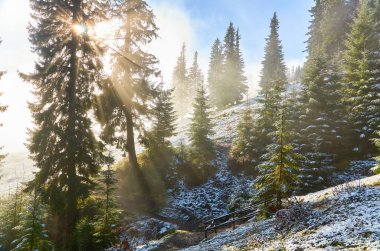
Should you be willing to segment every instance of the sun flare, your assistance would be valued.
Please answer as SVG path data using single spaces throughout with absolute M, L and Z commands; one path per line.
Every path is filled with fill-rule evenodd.
M 83 25 L 79 24 L 74 24 L 72 27 L 75 33 L 79 34 L 80 35 L 84 34 L 86 30 L 86 29 Z

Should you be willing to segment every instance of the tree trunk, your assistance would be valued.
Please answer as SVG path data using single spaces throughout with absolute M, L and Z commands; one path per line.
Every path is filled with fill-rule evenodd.
M 72 33 L 72 39 L 70 43 L 70 75 L 67 89 L 68 105 L 68 125 L 67 129 L 68 133 L 67 158 L 68 191 L 67 192 L 68 196 L 67 200 L 66 219 L 66 228 L 64 231 L 64 245 L 67 246 L 69 242 L 71 233 L 74 230 L 78 215 L 77 202 L 76 196 L 77 184 L 76 159 L 75 158 L 76 147 L 75 136 L 76 106 L 76 88 L 78 76 L 78 68 L 79 68 L 77 55 L 78 45 L 78 34 Z M 81 0 L 73 0 L 73 25 L 79 22 L 80 9 L 81 5 Z
M 152 194 L 148 183 L 138 163 L 137 158 L 135 147 L 134 134 L 134 126 L 133 117 L 131 112 L 128 108 L 124 108 L 124 114 L 126 118 L 127 130 L 127 149 L 129 162 L 132 170 L 135 174 L 141 189 L 143 196 L 146 201 L 149 210 L 155 209 L 156 206 L 152 198 Z

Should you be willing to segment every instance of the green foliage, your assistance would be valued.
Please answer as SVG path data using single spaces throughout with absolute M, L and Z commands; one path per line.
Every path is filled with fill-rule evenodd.
M 118 232 L 121 220 L 122 220 L 120 207 L 116 197 L 116 188 L 117 182 L 116 173 L 111 166 L 111 161 L 108 162 L 107 168 L 101 171 L 100 179 L 99 177 L 98 182 L 98 188 L 95 195 L 96 200 L 98 209 L 95 217 L 94 226 L 94 235 L 96 243 L 101 247 L 110 247 L 113 243 L 117 242 L 119 236 L 119 232 Z
M 380 32 L 380 2 L 375 0 L 375 6 L 371 8 L 370 1 L 360 1 L 359 9 L 346 43 L 347 50 L 344 55 L 344 65 L 345 72 L 344 83 L 345 99 L 350 117 L 351 123 L 355 132 L 354 145 L 362 155 L 375 152 L 376 150 L 371 141 L 376 135 L 376 131 L 380 125 L 380 96 L 379 92 L 380 74 L 378 69 L 380 68 L 380 54 L 379 56 L 380 44 L 379 36 Z
M 16 240 L 21 236 L 21 232 L 20 225 L 23 207 L 23 199 L 21 191 L 17 188 L 14 194 L 10 195 L 9 199 L 1 199 L 0 208 L 0 247 L 6 250 L 10 250 L 16 247 L 16 243 L 13 241 Z
M 239 102 L 243 99 L 243 95 L 248 90 L 248 86 L 246 85 L 247 79 L 244 74 L 244 63 L 240 47 L 241 36 L 238 30 L 234 27 L 233 23 L 230 23 L 225 35 L 223 47 L 218 38 L 213 45 L 210 58 L 208 82 L 210 90 L 211 101 L 212 105 L 217 107 L 219 109 L 226 107 L 224 106 L 232 105 Z
M 214 176 L 216 170 L 215 167 L 208 163 L 206 164 L 200 165 L 199 162 L 195 161 L 193 152 L 191 146 L 186 146 L 181 142 L 180 146 L 175 149 L 176 173 L 177 179 L 183 179 L 185 183 L 188 187 L 195 187 L 203 184 L 207 182 L 208 178 Z
M 188 113 L 191 108 L 188 104 L 191 104 L 192 97 L 190 96 L 191 88 L 188 82 L 187 70 L 186 65 L 186 46 L 184 42 L 181 50 L 180 55 L 177 60 L 172 77 L 172 85 L 174 89 L 173 94 L 173 101 L 175 109 L 181 117 Z
M 274 83 L 279 82 L 283 85 L 285 85 L 287 79 L 286 76 L 286 67 L 284 61 L 284 56 L 282 51 L 282 47 L 278 32 L 279 26 L 279 21 L 275 12 L 270 23 L 270 34 L 266 41 L 264 59 L 262 62 L 263 68 L 261 74 L 261 78 L 259 84 L 264 92 L 273 87 Z
M 93 222 L 87 217 L 83 217 L 77 222 L 74 233 L 75 246 L 75 250 L 81 251 L 94 250 L 94 251 L 99 250 L 104 250 L 99 246 L 97 245 L 96 240 L 94 234 L 95 230 Z
M 173 107 L 172 98 L 172 94 L 173 90 L 163 90 L 161 85 L 158 90 L 159 92 L 155 100 L 155 105 L 152 112 L 152 119 L 153 125 L 151 130 L 153 138 L 161 145 L 170 146 L 170 138 L 176 135 L 176 127 L 175 122 L 177 118 Z
M 302 157 L 300 154 L 296 153 L 292 143 L 294 133 L 289 130 L 286 111 L 287 108 L 282 108 L 278 114 L 278 119 L 275 124 L 275 131 L 270 134 L 274 139 L 273 143 L 267 146 L 266 153 L 262 156 L 263 162 L 258 166 L 259 174 L 255 180 L 256 194 L 257 200 L 266 202 L 264 204 L 266 209 L 275 208 L 281 208 L 282 204 L 281 200 L 290 195 L 297 179 L 297 172 L 299 168 L 299 164 L 298 162 Z M 273 204 L 275 200 L 275 205 Z
M 41 199 L 38 193 L 34 191 L 33 193 L 26 195 L 27 197 L 22 204 L 22 208 L 20 214 L 20 219 L 19 223 L 17 227 L 19 234 L 18 238 L 13 240 L 15 246 L 13 250 L 53 250 L 53 245 L 49 239 L 48 232 L 46 228 L 47 209 L 46 205 L 42 203 Z
M 210 165 L 215 156 L 215 152 L 214 145 L 210 137 L 213 133 L 211 120 L 209 112 L 210 107 L 209 107 L 205 89 L 203 85 L 199 86 L 197 91 L 197 95 L 193 104 L 193 108 L 194 110 L 192 119 L 189 130 L 189 136 L 191 143 L 191 157 L 195 165 L 201 166 L 206 165 Z
M 238 171 L 242 170 L 246 173 L 253 173 L 254 169 L 251 167 L 254 162 L 254 146 L 256 142 L 254 142 L 254 128 L 253 111 L 251 107 L 247 107 L 242 113 L 237 128 L 237 137 L 233 141 L 233 143 L 230 152 L 229 166 L 234 170 Z
M 86 26 L 103 21 L 109 9 L 108 3 L 101 1 L 73 1 L 70 6 L 56 1 L 43 1 L 31 0 L 30 4 L 33 20 L 28 28 L 30 41 L 37 58 L 34 72 L 30 74 L 20 74 L 24 80 L 33 84 L 37 101 L 29 104 L 34 119 L 35 125 L 30 132 L 29 150 L 38 170 L 33 181 L 29 183 L 30 190 L 41 189 L 41 195 L 53 213 L 61 216 L 60 232 L 61 242 L 56 245 L 65 249 L 79 216 L 78 201 L 88 197 L 93 185 L 91 178 L 97 174 L 101 164 L 102 146 L 91 130 L 93 122 L 90 111 L 95 99 L 94 90 L 98 85 L 102 69 L 101 57 L 103 48 L 93 41 L 85 34 L 80 34 L 73 28 L 72 24 L 81 24 Z
M 176 135 L 175 131 L 176 127 L 175 123 L 176 117 L 171 99 L 172 90 L 163 90 L 161 84 L 158 89 L 159 94 L 156 96 L 155 105 L 151 112 L 152 116 L 151 118 L 152 124 L 150 131 L 146 132 L 144 136 L 141 139 L 141 143 L 146 147 L 141 157 L 143 162 L 156 170 L 160 174 L 161 178 L 166 184 L 168 188 L 174 186 L 177 182 L 177 178 L 175 174 L 176 170 L 176 166 L 174 162 L 174 151 L 170 142 L 170 138 Z
M 216 39 L 212 47 L 211 52 L 209 65 L 208 76 L 208 85 L 210 93 L 210 101 L 212 105 L 220 108 L 224 106 L 223 93 L 223 83 L 222 85 L 223 75 L 221 73 L 223 69 L 224 58 L 223 51 L 223 47 L 221 41 L 218 39 Z
M 197 89 L 198 90 L 204 83 L 204 77 L 202 72 L 198 63 L 198 52 L 195 52 L 194 55 L 192 66 L 190 67 L 188 77 L 188 82 L 190 90 L 189 94 L 191 98 L 192 97 L 190 101 L 193 102 L 194 99 L 192 98 L 196 96 Z
M 261 89 L 257 101 L 259 105 L 258 106 L 256 112 L 258 116 L 255 125 L 253 139 L 255 141 L 253 151 L 253 160 L 255 164 L 260 163 L 260 156 L 265 153 L 267 146 L 273 143 L 273 141 L 270 134 L 275 131 L 274 123 L 278 120 L 277 116 L 281 105 L 282 96 L 286 89 L 286 72 L 281 44 L 278 33 L 279 23 L 275 12 L 271 20 L 270 26 L 271 30 L 266 45 L 261 78 L 260 83 Z
M 0 249 L 9 250 L 52 250 L 53 248 L 51 241 L 50 241 L 46 227 L 47 211 L 47 206 L 43 204 L 38 193 L 25 194 L 18 188 L 15 193 L 10 196 L 9 198 L 1 200 L 0 211 Z
M 140 172 L 137 160 L 135 146 L 135 130 L 142 130 L 144 126 L 143 120 L 149 115 L 151 103 L 155 93 L 153 82 L 159 75 L 159 71 L 157 68 L 158 61 L 155 56 L 146 51 L 146 45 L 150 44 L 157 36 L 157 27 L 155 23 L 155 17 L 152 10 L 146 2 L 142 0 L 117 0 L 114 5 L 116 17 L 121 24 L 117 29 L 114 35 L 116 37 L 123 37 L 116 44 L 118 53 L 113 54 L 113 60 L 112 71 L 110 79 L 103 84 L 103 93 L 98 97 L 99 107 L 98 105 L 97 116 L 103 126 L 102 138 L 107 142 L 116 145 L 116 147 L 127 153 L 131 166 L 136 172 Z M 141 178 L 136 177 L 142 182 Z M 144 191 L 148 194 L 150 191 Z
M 299 185 L 301 191 L 309 191 L 320 188 L 328 184 L 328 177 L 335 169 L 334 165 L 343 167 L 352 153 L 351 125 L 347 119 L 348 115 L 345 106 L 341 101 L 343 97 L 341 63 L 345 40 L 356 11 L 356 0 L 349 1 L 339 0 L 327 1 L 317 0 L 311 10 L 312 20 L 309 28 L 308 51 L 308 57 L 303 70 L 301 93 L 297 98 L 298 115 L 299 119 L 295 119 L 295 129 L 301 133 L 295 138 L 299 149 L 306 157 L 302 162 Z

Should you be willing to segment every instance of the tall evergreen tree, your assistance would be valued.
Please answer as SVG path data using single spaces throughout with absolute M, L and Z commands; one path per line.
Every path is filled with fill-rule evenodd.
M 88 197 L 89 193 L 93 186 L 91 178 L 97 174 L 102 161 L 102 146 L 94 135 L 91 129 L 92 123 L 90 112 L 94 98 L 94 90 L 99 82 L 102 65 L 100 56 L 103 50 L 100 46 L 87 35 L 79 32 L 78 25 L 88 26 L 102 21 L 108 9 L 108 4 L 103 1 L 89 1 L 73 0 L 64 2 L 60 1 L 42 1 L 32 0 L 30 2 L 34 20 L 28 28 L 33 49 L 38 58 L 35 67 L 35 72 L 30 74 L 21 74 L 23 79 L 33 84 L 38 102 L 29 104 L 36 127 L 30 131 L 29 150 L 38 170 L 33 181 L 29 184 L 29 188 L 42 188 L 42 196 L 49 206 L 52 213 L 58 217 L 58 222 L 55 226 L 60 234 L 53 237 L 57 245 L 63 249 L 77 249 L 71 245 L 71 234 L 80 217 L 79 203 Z
M 286 67 L 284 62 L 284 58 L 282 50 L 282 46 L 279 37 L 278 28 L 279 30 L 279 23 L 276 12 L 273 14 L 270 25 L 270 34 L 266 41 L 264 60 L 262 62 L 263 67 L 261 73 L 261 78 L 259 84 L 263 91 L 265 91 L 273 87 L 274 83 L 277 83 L 285 86 L 287 78 L 286 77 Z
M 223 75 L 222 73 L 224 60 L 223 49 L 222 45 L 219 39 L 216 39 L 212 47 L 211 52 L 209 65 L 208 76 L 208 84 L 210 95 L 210 101 L 212 106 L 215 106 L 220 109 L 225 105 L 223 97 L 225 92 L 223 84 Z
M 206 165 L 210 164 L 210 161 L 214 159 L 215 155 L 215 151 L 213 142 L 210 137 L 213 135 L 213 125 L 212 125 L 209 113 L 210 106 L 209 106 L 204 86 L 200 85 L 197 91 L 197 95 L 193 104 L 193 117 L 190 125 L 189 132 L 189 136 L 191 143 L 191 148 L 193 156 L 194 163 L 198 165 Z
M 172 85 L 174 89 L 173 94 L 173 99 L 174 107 L 180 116 L 182 116 L 188 113 L 191 107 L 189 104 L 191 104 L 190 87 L 188 81 L 187 75 L 186 60 L 186 46 L 184 42 L 181 50 L 180 55 L 177 60 L 177 63 L 175 67 L 172 78 Z
M 240 42 L 241 36 L 232 23 L 230 23 L 225 35 L 224 40 L 223 50 L 224 62 L 222 70 L 222 79 L 223 91 L 219 94 L 222 101 L 222 107 L 236 103 L 241 101 L 244 93 L 246 93 L 247 88 L 246 82 L 246 78 L 244 75 L 244 63 L 241 52 L 240 47 Z
M 116 143 L 117 147 L 128 154 L 129 164 L 133 172 L 135 172 L 141 184 L 141 188 L 146 195 L 149 193 L 148 188 L 140 169 L 136 154 L 134 130 L 143 128 L 142 118 L 149 113 L 153 98 L 155 93 L 152 82 L 159 74 L 156 57 L 144 50 L 145 46 L 157 37 L 157 29 L 153 12 L 146 2 L 142 0 L 118 0 L 116 5 L 117 17 L 120 19 L 121 25 L 117 31 L 118 37 L 122 37 L 123 41 L 118 46 L 119 53 L 114 54 L 114 63 L 112 73 L 111 80 L 104 88 L 102 95 L 98 98 L 100 105 L 97 115 L 104 126 L 103 137 L 108 143 Z
M 314 5 L 309 12 L 310 12 L 311 18 L 309 29 L 308 34 L 307 32 L 308 37 L 307 44 L 307 49 L 309 56 L 310 57 L 319 53 L 320 53 L 320 49 L 322 44 L 322 38 L 321 25 L 323 17 L 324 7 L 325 1 L 321 0 L 315 0 L 315 4 Z
M 193 62 L 191 67 L 189 70 L 188 80 L 189 88 L 189 95 L 190 97 L 195 97 L 197 93 L 197 91 L 202 85 L 203 87 L 204 80 L 204 76 L 199 66 L 198 61 L 198 52 L 195 52 Z M 191 101 L 195 100 L 192 98 Z
M 239 102 L 243 99 L 244 95 L 248 93 L 247 76 L 246 78 L 244 70 L 245 66 L 245 65 L 240 45 L 241 37 L 241 35 L 238 28 L 236 32 L 235 53 L 235 61 L 236 73 L 237 77 L 234 90 L 234 97 L 235 102 Z
M 253 132 L 254 128 L 253 111 L 249 105 L 247 108 L 243 110 L 237 128 L 237 135 L 233 142 L 230 152 L 230 164 L 233 167 L 237 167 L 238 169 L 243 168 L 244 171 L 248 171 L 247 169 L 251 167 L 255 157 L 253 153 L 254 153 L 253 149 L 255 144 Z
M 52 249 L 52 243 L 48 239 L 48 230 L 46 229 L 46 225 L 47 207 L 43 204 L 39 195 L 36 191 L 33 191 L 28 197 L 22 206 L 23 206 L 20 221 L 17 227 L 20 232 L 20 236 L 12 242 L 16 244 L 14 250 L 43 250 Z
M 355 14 L 356 0 L 347 1 L 341 0 L 327 1 L 317 0 L 311 11 L 313 19 L 309 28 L 308 51 L 308 57 L 304 67 L 300 97 L 301 111 L 298 122 L 301 134 L 299 139 L 300 147 L 306 158 L 303 162 L 300 174 L 300 183 L 307 191 L 320 189 L 328 184 L 329 175 L 337 165 L 344 166 L 351 149 L 349 139 L 350 132 L 344 105 L 340 101 L 342 97 L 342 89 L 340 68 L 343 45 L 352 22 L 352 18 Z
M 170 141 L 170 138 L 176 135 L 176 127 L 175 122 L 177 118 L 173 107 L 172 98 L 173 89 L 167 90 L 163 89 L 162 84 L 159 87 L 159 93 L 156 98 L 154 107 L 152 113 L 152 127 L 149 132 L 147 132 L 142 142 L 145 147 L 145 156 L 149 162 L 159 173 L 163 181 L 168 185 L 175 182 L 174 177 L 175 170 L 174 155 L 174 150 Z
M 258 104 L 257 112 L 258 116 L 255 126 L 254 133 L 255 145 L 253 154 L 256 156 L 256 161 L 258 161 L 260 157 L 264 152 L 267 146 L 272 143 L 272 139 L 271 134 L 275 129 L 274 125 L 277 120 L 278 112 L 280 108 L 282 97 L 286 89 L 287 81 L 286 74 L 286 70 L 282 48 L 278 33 L 279 23 L 275 12 L 270 24 L 271 31 L 270 32 L 265 49 L 265 56 L 264 56 L 262 73 L 260 83 L 261 89 L 257 100 Z
M 376 138 L 376 131 L 380 125 L 380 70 L 380 39 L 380 1 L 376 1 L 374 8 L 370 6 L 370 1 L 361 0 L 358 12 L 347 40 L 347 49 L 345 53 L 344 60 L 345 75 L 344 80 L 345 98 L 349 108 L 349 112 L 355 133 L 354 146 L 361 154 L 375 153 L 375 149 L 372 143 L 372 138 Z
M 176 118 L 176 114 L 174 110 L 173 104 L 171 100 L 173 90 L 164 90 L 161 84 L 159 90 L 159 94 L 156 99 L 155 104 L 153 111 L 153 126 L 152 131 L 154 134 L 154 136 L 161 145 L 170 145 L 169 138 L 176 135 L 176 128 L 175 124 Z
M 17 240 L 22 236 L 22 232 L 19 226 L 22 219 L 23 211 L 23 202 L 21 192 L 18 183 L 15 191 L 12 195 L 11 193 L 8 199 L 2 198 L 0 206 L 0 239 L 1 247 L 5 250 L 12 250 L 18 244 L 14 241 Z
M 100 247 L 106 247 L 113 243 L 117 242 L 118 238 L 118 234 L 117 229 L 120 225 L 119 223 L 121 219 L 121 210 L 119 210 L 119 207 L 115 193 L 117 180 L 115 171 L 111 165 L 113 161 L 110 155 L 107 158 L 107 167 L 100 172 L 100 178 L 98 183 L 99 187 L 96 195 L 95 194 L 99 206 L 97 214 L 95 217 L 94 230 L 94 235 L 96 238 L 97 245 L 98 243 Z
M 257 199 L 264 202 L 266 209 L 271 208 L 275 204 L 275 208 L 281 208 L 282 204 L 282 199 L 291 194 L 293 188 L 297 179 L 297 171 L 299 167 L 297 162 L 301 157 L 299 154 L 295 153 L 292 143 L 293 132 L 288 127 L 287 112 L 285 107 L 282 107 L 278 114 L 278 118 L 275 124 L 275 131 L 270 134 L 274 139 L 273 143 L 267 146 L 266 152 L 262 157 L 264 161 L 258 166 L 259 174 L 255 181 L 255 186 L 257 190 Z

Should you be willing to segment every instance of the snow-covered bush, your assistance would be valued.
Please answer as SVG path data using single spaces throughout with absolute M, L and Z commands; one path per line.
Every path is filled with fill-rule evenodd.
M 294 205 L 288 208 L 277 211 L 275 215 L 275 229 L 278 231 L 286 231 L 288 230 L 296 224 L 305 217 L 311 214 L 311 205 L 307 203 L 302 203 L 298 201 L 294 204 Z

